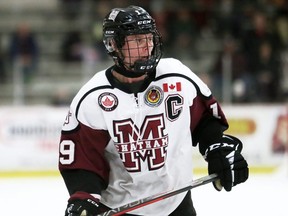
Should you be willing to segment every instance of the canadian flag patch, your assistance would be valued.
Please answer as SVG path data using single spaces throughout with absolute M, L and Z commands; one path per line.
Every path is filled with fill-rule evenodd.
M 164 83 L 163 86 L 163 91 L 166 92 L 176 92 L 181 91 L 181 82 L 178 82 L 174 83 Z

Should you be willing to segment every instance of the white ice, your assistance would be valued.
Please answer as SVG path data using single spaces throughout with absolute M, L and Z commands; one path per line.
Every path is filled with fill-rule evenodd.
M 269 216 L 288 216 L 288 210 L 287 202 L 288 196 L 288 176 L 276 175 L 251 175 L 248 181 L 233 188 L 231 192 L 224 192 L 226 191 L 217 192 L 211 184 L 201 186 L 192 190 L 192 194 L 195 207 L 199 216 L 250 216 L 254 215 Z M 26 216 L 64 216 L 64 211 L 68 195 L 63 180 L 59 177 L 53 177 L 49 178 L 9 178 L 0 179 L 0 215 L 6 216 L 10 215 L 15 216 L 21 215 Z

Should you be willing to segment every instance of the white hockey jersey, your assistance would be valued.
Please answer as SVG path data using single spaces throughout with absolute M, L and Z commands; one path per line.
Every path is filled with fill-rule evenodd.
M 74 99 L 64 123 L 62 133 L 76 131 L 70 135 L 62 135 L 60 149 L 59 165 L 61 169 L 85 169 L 96 173 L 108 182 L 108 187 L 101 195 L 101 202 L 107 206 L 113 208 L 156 194 L 164 192 L 187 185 L 192 181 L 192 171 L 193 167 L 192 160 L 192 132 L 199 123 L 203 115 L 208 113 L 219 119 L 226 120 L 217 102 L 211 95 L 209 88 L 188 68 L 176 59 L 168 58 L 160 60 L 156 70 L 156 77 L 143 92 L 135 94 L 125 92 L 111 85 L 107 76 L 108 72 L 104 70 L 97 73 L 83 86 Z M 130 213 L 148 216 L 165 216 L 174 211 L 184 198 L 185 193 L 183 193 L 133 211 Z

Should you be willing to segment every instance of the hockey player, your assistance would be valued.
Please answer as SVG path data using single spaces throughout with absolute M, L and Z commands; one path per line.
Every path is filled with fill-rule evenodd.
M 142 198 L 186 185 L 192 181 L 192 148 L 198 145 L 200 152 L 208 163 L 208 172 L 219 174 L 220 182 L 213 182 L 216 189 L 230 191 L 232 187 L 247 180 L 248 176 L 248 164 L 241 154 L 242 144 L 240 140 L 235 137 L 223 134 L 229 126 L 220 107 L 207 86 L 189 69 L 178 60 L 171 58 L 161 59 L 162 51 L 161 37 L 156 28 L 154 19 L 141 7 L 130 6 L 126 8 L 114 8 L 105 18 L 103 24 L 103 40 L 107 50 L 114 60 L 114 65 L 109 68 L 97 73 L 82 87 L 73 100 L 63 126 L 59 151 L 59 168 L 70 195 L 65 216 L 80 216 L 84 211 L 88 216 L 93 216 L 103 211 L 136 201 Z M 164 216 L 192 216 L 196 215 L 189 191 L 133 211 L 125 215 Z

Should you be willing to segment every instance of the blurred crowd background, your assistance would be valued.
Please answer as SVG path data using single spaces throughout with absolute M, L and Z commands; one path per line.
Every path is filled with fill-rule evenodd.
M 205 81 L 219 101 L 228 104 L 266 103 L 271 104 L 288 102 L 288 1 L 284 0 L 146 0 L 139 1 L 133 0 L 23 0 L 0 0 L 0 105 L 23 105 L 46 104 L 57 106 L 68 105 L 76 91 L 95 73 L 111 65 L 112 61 L 106 53 L 102 40 L 102 21 L 105 15 L 114 7 L 125 7 L 132 4 L 142 6 L 156 19 L 156 23 L 163 38 L 164 48 L 164 57 L 171 57 L 178 58 Z

